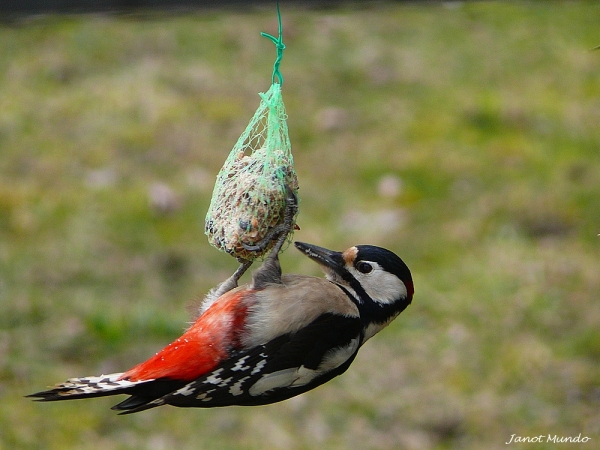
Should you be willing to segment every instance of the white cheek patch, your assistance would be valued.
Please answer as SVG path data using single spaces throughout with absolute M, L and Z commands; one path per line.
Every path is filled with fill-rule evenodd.
M 353 267 L 347 267 L 351 273 L 360 283 L 362 287 L 370 298 L 374 301 L 381 304 L 390 304 L 402 297 L 406 297 L 408 293 L 405 285 L 397 276 L 386 271 L 376 262 L 367 261 L 373 266 L 373 270 L 367 274 L 361 273 Z

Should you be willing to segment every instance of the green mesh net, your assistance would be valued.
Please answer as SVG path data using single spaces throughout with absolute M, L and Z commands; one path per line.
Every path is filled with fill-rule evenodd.
M 273 228 L 283 223 L 286 204 L 286 185 L 297 195 L 298 183 L 293 160 L 280 84 L 274 82 L 266 94 L 260 94 L 261 102 L 255 114 L 231 151 L 217 177 L 210 206 L 206 218 L 205 231 L 211 245 L 240 259 L 251 261 L 265 254 L 272 247 L 273 241 L 261 251 L 250 251 L 244 248 L 243 244 L 252 246 L 260 243 Z

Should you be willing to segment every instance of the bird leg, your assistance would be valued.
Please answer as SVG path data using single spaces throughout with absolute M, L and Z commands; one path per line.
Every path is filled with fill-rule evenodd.
M 292 189 L 286 184 L 286 194 L 284 215 L 283 222 L 270 230 L 261 241 L 253 246 L 241 243 L 247 250 L 259 252 L 265 249 L 275 239 L 277 239 L 274 246 L 261 267 L 253 277 L 256 285 L 256 274 L 260 276 L 261 270 L 272 274 L 267 277 L 273 282 L 280 282 L 281 272 L 278 259 L 278 255 L 294 225 L 294 219 L 298 210 L 298 203 L 297 198 Z M 237 258 L 241 265 L 234 274 L 218 286 L 214 294 L 221 295 L 237 287 L 239 280 L 251 265 L 253 261 Z M 263 269 L 264 265 L 268 266 Z M 267 268 L 272 266 L 272 269 Z
M 241 259 L 243 258 L 237 258 L 240 265 L 234 274 L 218 285 L 216 289 L 215 294 L 217 298 L 227 292 L 237 287 L 238 287 L 238 281 L 252 264 L 252 261 Z
M 286 205 L 283 223 L 272 229 L 262 241 L 257 244 L 258 247 L 266 248 L 273 239 L 277 236 L 276 242 L 269 254 L 264 261 L 262 265 L 253 275 L 253 288 L 258 289 L 262 288 L 271 283 L 282 284 L 281 277 L 282 273 L 278 257 L 278 255 L 287 239 L 294 226 L 294 221 L 298 208 L 297 198 L 292 189 L 286 185 Z
M 294 225 L 293 222 L 298 209 L 297 198 L 292 189 L 286 185 L 286 204 L 283 223 L 273 228 L 260 242 L 253 246 L 242 244 L 248 251 L 263 251 L 275 238 L 277 240 L 271 251 L 264 261 L 262 266 L 253 274 L 254 288 L 264 287 L 267 283 L 281 283 L 281 269 L 278 258 L 278 255 Z M 209 292 L 203 301 L 199 309 L 199 314 L 201 314 L 216 300 L 222 295 L 229 291 L 238 287 L 238 281 L 248 269 L 252 265 L 252 261 L 238 258 L 240 265 L 233 275 L 231 276 Z
M 228 278 L 217 286 L 209 291 L 203 300 L 198 310 L 198 315 L 201 315 L 205 311 L 221 296 L 227 292 L 238 287 L 238 281 L 252 264 L 252 261 L 241 259 L 243 258 L 237 258 L 240 265 L 233 275 Z

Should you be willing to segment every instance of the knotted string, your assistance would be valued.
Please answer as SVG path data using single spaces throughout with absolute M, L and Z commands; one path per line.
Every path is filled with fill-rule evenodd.
M 285 46 L 283 43 L 281 13 L 280 15 L 279 1 L 277 1 L 278 29 L 278 38 L 264 32 L 261 32 L 261 36 L 265 37 L 269 39 L 275 44 L 277 52 L 277 56 L 274 64 L 274 68 L 272 76 L 272 84 L 276 83 L 276 77 L 278 80 L 278 82 L 281 86 L 283 83 L 283 77 L 281 73 L 279 68 Z

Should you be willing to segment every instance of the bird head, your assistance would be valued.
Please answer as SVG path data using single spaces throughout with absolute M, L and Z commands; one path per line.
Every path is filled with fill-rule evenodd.
M 414 288 L 411 273 L 408 267 L 395 253 L 380 247 L 369 245 L 359 245 L 351 247 L 342 252 L 333 251 L 314 245 L 301 242 L 295 242 L 295 247 L 320 265 L 329 280 L 342 288 L 356 304 L 366 328 L 366 340 L 388 324 L 411 303 L 414 292 Z

